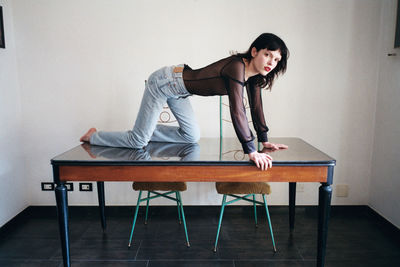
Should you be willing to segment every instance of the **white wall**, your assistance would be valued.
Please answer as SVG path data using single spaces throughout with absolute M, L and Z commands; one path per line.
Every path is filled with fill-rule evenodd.
M 241 1 L 198 1 L 194 0 L 182 1 L 85 1 L 15 0 L 13 4 L 18 67 L 25 137 L 22 142 L 26 153 L 26 171 L 29 175 L 30 198 L 29 203 L 33 205 L 54 205 L 54 194 L 40 192 L 40 181 L 51 180 L 50 158 L 78 144 L 78 138 L 91 126 L 104 130 L 125 130 L 131 128 L 137 113 L 143 88 L 143 82 L 151 72 L 162 66 L 183 63 L 198 68 L 228 55 L 229 50 L 244 51 L 261 32 L 274 32 L 285 40 L 291 52 L 287 74 L 277 81 L 271 93 L 265 92 L 265 110 L 272 136 L 296 136 L 304 139 L 338 160 L 333 184 L 349 184 L 349 198 L 333 198 L 332 204 L 367 204 L 369 200 L 369 182 L 373 143 L 378 74 L 378 40 L 382 1 L 371 0 L 333 1 L 263 1 L 259 0 Z M 197 112 L 203 136 L 218 136 L 218 97 L 193 97 L 192 102 Z M 213 184 L 196 184 L 189 184 L 189 193 L 184 195 L 185 204 L 220 204 L 220 198 L 216 193 Z M 109 183 L 106 188 L 107 204 L 121 205 L 134 203 L 137 195 L 131 191 L 130 185 Z M 317 184 L 307 184 L 303 193 L 298 193 L 298 204 L 317 204 Z M 270 204 L 287 204 L 287 184 L 274 184 Z M 69 199 L 71 204 L 96 204 L 96 194 L 72 192 Z
M 26 195 L 27 183 L 29 186 L 29 178 L 25 176 L 24 169 L 24 161 L 23 148 L 21 140 L 24 137 L 21 116 L 20 92 L 19 88 L 16 61 L 16 57 L 12 13 L 12 6 L 6 1 L 0 0 L 0 4 L 3 8 L 3 13 L 5 28 L 6 49 L 0 49 L 0 227 L 28 206 L 29 199 Z
M 381 20 L 379 56 L 379 71 L 375 136 L 373 149 L 372 172 L 370 186 L 370 195 L 369 202 L 370 206 L 387 219 L 400 228 L 400 154 L 400 48 L 393 49 L 395 26 L 397 1 L 393 0 L 389 1 L 385 1 L 382 7 Z M 396 57 L 388 57 L 387 53 L 397 53 Z

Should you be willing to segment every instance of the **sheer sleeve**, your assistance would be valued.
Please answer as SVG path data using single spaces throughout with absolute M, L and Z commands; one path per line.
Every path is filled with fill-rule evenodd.
M 228 64 L 222 71 L 221 69 L 221 73 L 225 80 L 229 101 L 230 111 L 231 116 L 233 125 L 237 136 L 242 145 L 243 149 L 246 154 L 256 151 L 254 143 L 253 144 L 254 137 L 249 127 L 243 102 L 244 84 L 244 63 L 240 61 L 235 61 Z
M 260 142 L 268 142 L 267 133 L 269 129 L 266 124 L 263 109 L 261 93 L 261 89 L 260 86 L 255 85 L 255 83 L 250 79 L 246 87 L 250 106 L 252 119 L 255 131 L 256 131 L 258 140 Z

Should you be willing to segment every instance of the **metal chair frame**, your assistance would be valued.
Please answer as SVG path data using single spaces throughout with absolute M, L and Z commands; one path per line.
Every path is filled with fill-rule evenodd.
M 136 207 L 129 241 L 128 246 L 130 249 L 133 236 L 133 234 L 137 218 L 139 207 L 141 202 L 146 201 L 146 205 L 145 224 L 147 224 L 148 215 L 149 201 L 152 199 L 154 199 L 159 197 L 163 197 L 169 199 L 173 201 L 176 201 L 177 205 L 179 221 L 179 225 L 183 221 L 186 240 L 187 247 L 190 247 L 187 230 L 185 217 L 182 202 L 181 196 L 179 191 L 170 191 L 165 193 L 161 193 L 154 191 L 148 191 L 147 197 L 142 199 L 141 197 L 142 193 L 142 190 L 140 190 Z M 175 199 L 174 197 L 170 197 L 169 195 L 174 194 L 175 192 Z M 155 196 L 151 196 L 151 193 L 155 194 L 153 195 Z
M 257 201 L 256 202 L 255 195 L 256 194 L 248 194 L 244 196 L 240 196 L 232 194 L 224 194 L 223 197 L 221 207 L 217 232 L 216 238 L 214 246 L 214 252 L 216 252 L 222 221 L 224 210 L 227 205 L 234 203 L 240 200 L 248 201 L 249 202 L 253 203 L 254 208 L 255 224 L 257 228 L 257 213 L 256 204 L 259 204 L 264 206 L 265 208 L 269 227 L 272 240 L 273 247 L 273 251 L 276 252 L 276 248 L 274 238 L 272 226 L 270 217 L 267 203 L 265 194 L 262 194 L 263 200 L 263 202 Z M 222 107 L 223 105 L 222 100 L 222 96 L 220 96 L 220 137 L 222 140 L 222 132 L 223 134 L 222 125 Z M 236 198 L 230 201 L 226 201 L 227 196 L 228 196 Z M 249 197 L 253 197 L 250 200 Z M 222 146 L 222 141 L 221 144 Z
M 140 190 L 136 207 L 129 241 L 128 246 L 130 248 L 133 236 L 133 234 L 137 218 L 140 203 L 146 200 L 146 207 L 145 224 L 147 224 L 148 215 L 149 201 L 159 197 L 163 197 L 171 200 L 176 201 L 177 205 L 179 221 L 179 224 L 181 224 L 183 219 L 187 247 L 190 247 L 187 231 L 186 222 L 182 202 L 181 196 L 179 191 L 171 191 L 164 193 L 159 193 L 155 191 L 148 191 L 147 198 L 141 199 L 142 192 L 147 190 Z M 159 123 L 172 123 L 176 121 L 171 119 L 174 116 L 170 112 L 168 105 L 163 107 L 164 111 L 162 111 L 159 117 Z M 168 119 L 166 120 L 163 119 L 161 115 L 165 113 L 168 114 Z M 168 196 L 175 193 L 175 198 Z M 150 196 L 152 192 L 155 196 Z M 182 216 L 182 221 L 181 219 Z

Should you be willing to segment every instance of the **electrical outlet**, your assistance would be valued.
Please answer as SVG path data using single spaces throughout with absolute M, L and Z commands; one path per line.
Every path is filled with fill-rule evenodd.
M 336 196 L 339 197 L 348 197 L 348 189 L 349 191 L 348 185 L 344 184 L 342 185 L 336 185 Z
M 296 192 L 304 192 L 304 184 L 300 183 L 297 183 L 296 186 Z
M 73 183 L 65 183 L 65 185 L 67 189 L 67 191 L 73 191 L 74 190 Z
M 79 191 L 93 191 L 92 183 L 79 183 Z
M 41 185 L 41 190 L 44 191 L 54 191 L 54 183 L 50 182 L 42 182 Z

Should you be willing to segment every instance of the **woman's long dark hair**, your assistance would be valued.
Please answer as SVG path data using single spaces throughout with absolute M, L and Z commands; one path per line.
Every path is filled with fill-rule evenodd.
M 281 54 L 281 59 L 273 70 L 265 76 L 259 74 L 250 78 L 250 79 L 254 81 L 256 85 L 260 86 L 262 88 L 271 89 L 274 81 L 278 76 L 285 73 L 287 66 L 287 60 L 289 56 L 289 51 L 286 45 L 282 39 L 275 35 L 271 33 L 263 33 L 253 42 L 247 52 L 243 53 L 238 53 L 237 56 L 247 59 L 249 63 L 252 59 L 251 51 L 254 46 L 258 52 L 260 49 L 267 49 L 273 51 L 279 50 Z

